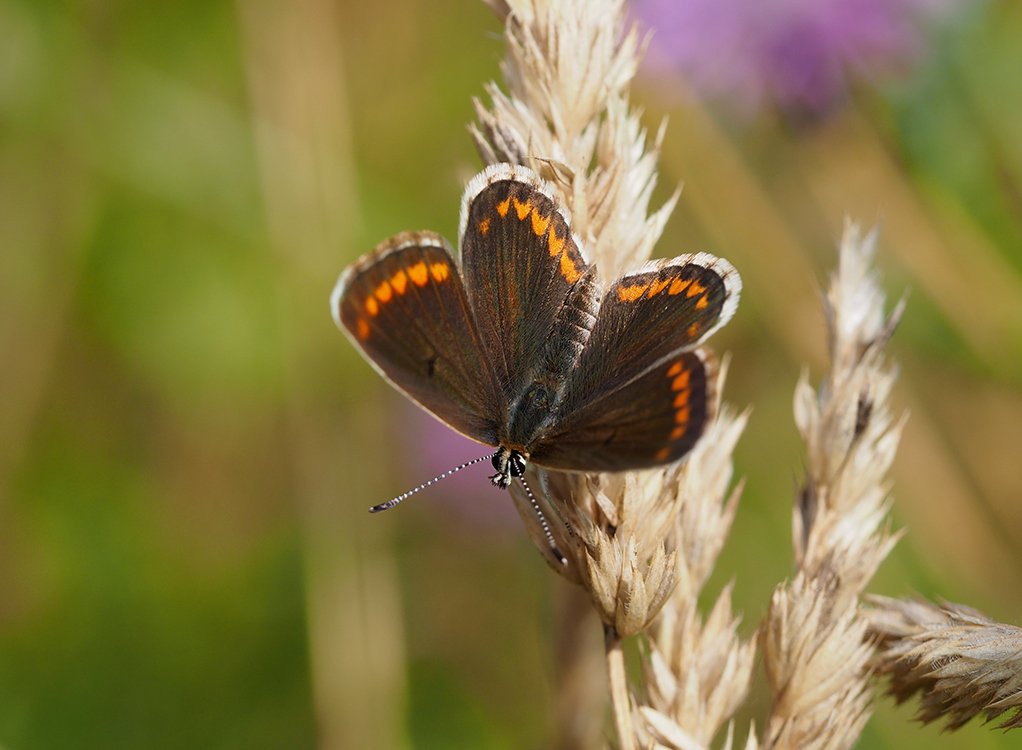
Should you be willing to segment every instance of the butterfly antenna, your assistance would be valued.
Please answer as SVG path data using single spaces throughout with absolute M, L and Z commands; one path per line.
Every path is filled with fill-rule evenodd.
M 537 517 L 543 532 L 547 539 L 551 552 L 562 565 L 567 565 L 567 560 L 558 547 L 551 531 L 548 521 L 539 504 L 535 496 L 522 476 L 519 478 L 531 505 Z
M 430 486 L 466 468 L 470 467 L 490 458 L 492 454 L 487 454 L 464 463 L 441 474 L 398 496 L 386 502 L 369 507 L 369 512 L 376 513 L 387 510 L 397 505 L 409 497 Z

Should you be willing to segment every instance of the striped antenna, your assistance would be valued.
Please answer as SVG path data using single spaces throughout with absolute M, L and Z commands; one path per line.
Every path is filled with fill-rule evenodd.
M 548 521 L 539 504 L 535 496 L 522 476 L 519 478 L 534 511 L 537 517 L 543 532 L 547 539 L 551 552 L 561 565 L 567 565 L 567 560 L 558 547 L 551 531 Z
M 369 512 L 376 513 L 387 510 L 397 505 L 407 498 L 432 485 L 464 469 L 491 458 L 493 454 L 487 454 L 464 463 L 443 473 L 396 497 L 386 502 L 369 507 Z

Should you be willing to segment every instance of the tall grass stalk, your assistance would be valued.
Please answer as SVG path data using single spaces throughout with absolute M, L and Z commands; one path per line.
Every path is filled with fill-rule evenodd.
M 899 321 L 904 305 L 900 302 L 889 317 L 884 310 L 884 297 L 872 266 L 876 240 L 875 232 L 864 236 L 856 225 L 848 223 L 841 243 L 839 267 L 831 280 L 825 301 L 831 366 L 818 389 L 812 389 L 805 372 L 795 389 L 794 416 L 806 449 L 807 475 L 797 496 L 792 520 L 796 573 L 793 580 L 775 588 L 759 638 L 773 701 L 760 746 L 767 748 L 844 748 L 855 743 L 869 714 L 868 666 L 871 650 L 866 640 L 866 623 L 858 614 L 859 597 L 898 537 L 885 528 L 889 507 L 887 474 L 894 458 L 905 418 L 892 416 L 888 401 L 897 372 L 884 361 L 884 348 Z

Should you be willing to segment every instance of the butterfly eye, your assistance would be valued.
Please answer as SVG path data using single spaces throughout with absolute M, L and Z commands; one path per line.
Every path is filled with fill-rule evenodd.
M 499 472 L 504 471 L 505 457 L 505 452 L 503 448 L 492 455 L 491 462 L 492 467 Z
M 524 456 L 516 451 L 512 451 L 508 460 L 509 473 L 515 477 L 521 477 L 524 475 L 527 461 Z

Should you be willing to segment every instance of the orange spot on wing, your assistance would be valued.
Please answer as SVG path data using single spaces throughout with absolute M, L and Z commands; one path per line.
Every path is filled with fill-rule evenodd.
M 541 237 L 545 234 L 553 216 L 542 217 L 538 210 L 534 208 L 531 217 L 532 228 L 537 237 Z
M 680 425 L 674 428 L 670 434 L 670 438 L 673 440 L 677 440 L 684 436 L 686 430 L 686 426 Z
M 705 294 L 699 298 L 695 305 L 696 309 L 702 310 L 708 307 L 709 303 L 707 296 Z
M 486 217 L 478 223 L 478 228 L 480 232 L 483 236 L 486 236 L 490 228 L 491 221 L 490 217 Z
M 690 392 L 688 389 L 686 389 L 679 392 L 676 396 L 673 402 L 673 405 L 676 409 L 687 405 L 689 400 Z
M 670 283 L 670 279 L 666 279 L 662 281 L 652 281 L 649 287 L 648 295 L 649 299 L 653 297 L 663 290 Z
M 420 262 L 408 268 L 408 274 L 409 276 L 415 284 L 421 287 L 425 285 L 428 281 L 429 276 L 427 267 L 425 261 L 420 261 Z
M 680 391 L 688 388 L 690 380 L 690 371 L 684 371 L 674 378 L 671 385 L 672 391 Z
M 403 270 L 400 270 L 391 277 L 390 282 L 391 285 L 398 295 L 403 295 L 407 289 L 408 278 Z
M 690 284 L 686 293 L 686 296 L 690 298 L 696 296 L 696 295 L 705 293 L 708 289 L 693 279 Z
M 658 461 L 665 461 L 670 455 L 670 447 L 665 447 L 658 450 L 654 457 Z
M 497 205 L 496 209 L 500 217 L 502 218 L 506 217 L 510 208 L 511 198 L 509 195 L 505 200 Z
M 694 322 L 687 328 L 687 335 L 691 338 L 695 338 L 698 333 L 700 326 L 699 322 Z
M 356 334 L 359 340 L 365 340 L 369 337 L 370 331 L 370 327 L 364 318 L 358 318 L 356 326 Z
M 649 286 L 650 285 L 647 284 L 643 285 L 632 285 L 627 287 L 621 286 L 618 287 L 618 296 L 621 301 L 626 302 L 633 302 L 640 298 Z
M 678 375 L 682 372 L 683 366 L 681 362 L 677 361 L 669 368 L 667 372 L 667 376 L 672 378 Z
M 566 238 L 559 238 L 554 230 L 551 230 L 548 236 L 548 244 L 550 256 L 555 257 L 562 252 L 566 243 Z
M 375 296 L 380 302 L 385 303 L 389 301 L 393 295 L 393 291 L 388 281 L 385 280 L 375 288 Z
M 437 283 L 442 282 L 448 278 L 449 274 L 449 265 L 445 262 L 436 262 L 430 265 L 430 271 L 433 278 Z
M 527 201 L 521 203 L 517 198 L 513 198 L 513 203 L 519 220 L 524 220 L 532 209 L 531 203 Z
M 689 421 L 690 411 L 688 407 L 684 407 L 679 409 L 675 412 L 675 422 L 680 425 L 685 425 Z
M 379 305 L 374 297 L 371 296 L 366 299 L 364 307 L 369 314 L 374 317 L 378 315 L 379 309 Z
M 566 250 L 561 256 L 560 263 L 560 270 L 562 275 L 569 283 L 574 284 L 581 275 L 578 270 L 573 260 L 569 256 Z
M 673 281 L 667 293 L 672 296 L 679 294 L 687 288 L 691 281 L 679 278 L 673 279 Z

